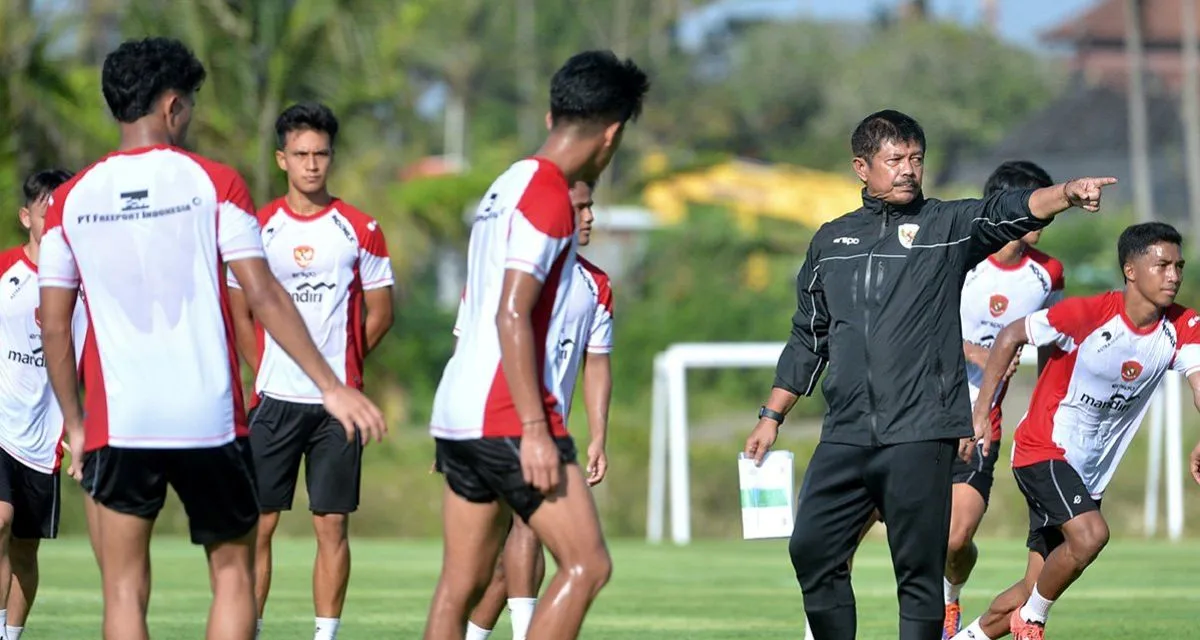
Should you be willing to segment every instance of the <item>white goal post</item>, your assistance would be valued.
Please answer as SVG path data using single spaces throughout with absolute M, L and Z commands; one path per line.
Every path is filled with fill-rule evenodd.
M 664 518 L 668 504 L 667 484 L 670 477 L 669 503 L 672 541 L 678 545 L 687 545 L 691 539 L 690 478 L 688 457 L 689 447 L 686 376 L 690 368 L 766 368 L 775 366 L 785 345 L 781 343 L 678 343 L 656 355 L 654 361 L 647 526 L 647 541 L 661 543 L 664 532 Z M 1165 465 L 1167 530 L 1171 540 L 1178 540 L 1183 534 L 1183 488 L 1184 478 L 1182 436 L 1181 375 L 1169 371 L 1152 400 L 1149 416 L 1149 450 L 1145 502 L 1145 534 L 1152 537 L 1157 533 L 1159 490 Z M 1025 349 L 1021 361 L 1022 366 L 1036 366 L 1036 350 Z M 745 410 L 747 430 L 753 426 L 754 406 Z M 730 473 L 733 477 L 735 452 L 730 451 Z

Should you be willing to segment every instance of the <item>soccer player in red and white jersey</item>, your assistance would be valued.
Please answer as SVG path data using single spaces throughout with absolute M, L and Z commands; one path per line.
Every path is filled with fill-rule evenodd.
M 985 369 L 980 398 L 994 398 L 1009 364 L 1023 343 L 1055 348 L 1033 391 L 1028 412 L 1015 431 L 1012 458 L 1013 473 L 1029 507 L 1028 566 L 1025 578 L 994 599 L 987 613 L 954 637 L 958 640 L 993 640 L 1012 632 L 1018 640 L 1042 640 L 1051 606 L 1095 559 L 1108 541 L 1109 529 L 1099 509 L 1102 496 L 1147 410 L 1151 396 L 1169 369 L 1186 375 L 1192 387 L 1198 409 L 1200 404 L 1200 316 L 1174 303 L 1184 273 L 1180 234 L 1168 224 L 1153 222 L 1129 226 L 1118 240 L 1118 256 L 1125 280 L 1124 291 L 1070 299 L 1011 323 L 997 336 Z M 976 449 L 972 440 L 983 440 L 985 455 L 990 446 L 987 436 L 992 427 L 987 401 L 974 405 L 975 437 L 963 440 L 960 450 L 968 458 Z
M 205 546 L 213 592 L 207 638 L 249 640 L 254 635 L 253 552 L 258 517 L 234 341 L 224 273 L 226 266 L 235 272 L 256 317 L 319 385 L 327 409 L 344 423 L 348 440 L 361 433 L 379 438 L 385 430 L 381 413 L 361 393 L 343 384 L 315 347 L 290 297 L 270 273 L 246 184 L 234 169 L 180 149 L 206 72 L 194 55 L 175 39 L 150 38 L 125 42 L 104 59 L 102 92 L 120 128 L 120 147 L 57 188 L 49 202 L 39 264 L 40 304 L 46 367 L 61 410 L 72 459 L 70 470 L 97 503 L 97 540 L 104 591 L 104 638 L 147 639 L 145 619 L 149 597 L 149 540 L 170 485 L 187 511 L 192 542 Z M 80 401 L 70 324 L 81 284 L 89 323 L 82 357 L 83 383 L 87 390 L 86 419 Z
M 565 329 L 567 296 L 575 274 L 575 221 L 568 186 L 578 181 L 594 181 L 606 167 L 620 143 L 625 124 L 638 114 L 649 83 L 645 73 L 629 60 L 622 61 L 609 51 L 591 51 L 573 55 L 551 78 L 549 136 L 535 155 L 514 164 L 492 184 L 478 206 L 469 242 L 466 293 L 462 305 L 461 335 L 436 392 L 430 430 L 436 441 L 436 459 L 447 483 L 443 494 L 444 552 L 441 576 L 433 598 L 424 637 L 428 640 L 462 640 L 470 611 L 487 586 L 508 527 L 509 509 L 526 522 L 554 557 L 560 567 L 534 611 L 528 635 L 537 638 L 575 639 L 590 605 L 607 580 L 612 567 L 592 497 L 566 425 L 563 365 L 556 356 Z
M 971 270 L 965 278 L 960 305 L 960 312 L 968 386 L 972 403 L 976 402 L 988 354 L 996 335 L 1008 324 L 1040 309 L 1048 308 L 1062 299 L 1064 284 L 1064 269 L 1062 263 L 1034 248 L 1043 232 L 1038 230 L 1010 243 Z M 1002 428 L 1001 403 L 1007 388 L 1007 380 L 1001 386 L 991 414 L 992 430 L 989 437 L 990 449 L 988 455 L 982 455 L 982 442 L 976 443 L 981 451 L 968 462 L 957 458 L 953 466 L 952 510 L 944 580 L 945 611 L 943 640 L 951 638 L 961 630 L 961 611 L 959 595 L 978 559 L 974 538 L 987 508 L 994 477 L 994 469 L 999 453 Z M 1055 183 L 1043 168 L 1028 161 L 1003 162 L 989 177 L 984 188 L 985 196 L 1004 190 L 1050 187 Z M 1051 352 L 1043 347 L 1039 352 L 1039 366 L 1043 365 Z
M 37 282 L 39 253 L 48 202 L 52 191 L 72 176 L 64 170 L 45 170 L 30 175 L 23 185 L 25 203 L 18 216 L 28 235 L 27 242 L 0 253 L 0 335 L 5 349 L 0 364 L 0 606 L 0 624 L 5 640 L 19 640 L 38 588 L 38 552 L 41 539 L 57 538 L 60 509 L 59 469 L 61 460 L 62 417 L 45 372 Z M 75 332 L 86 330 L 83 313 L 75 313 Z
M 329 107 L 308 102 L 286 108 L 276 120 L 277 162 L 288 178 L 288 193 L 258 210 L 263 246 L 272 272 L 290 294 L 320 352 L 344 383 L 361 390 L 364 356 L 378 345 L 393 323 L 392 288 L 393 274 L 383 233 L 375 219 L 329 193 L 327 185 L 339 123 Z M 229 277 L 231 305 L 240 351 L 257 373 L 250 424 L 250 441 L 257 481 L 260 517 L 256 561 L 256 596 L 260 630 L 271 583 L 272 541 L 282 511 L 291 510 L 300 464 L 305 461 L 307 491 L 317 542 L 313 586 L 316 640 L 336 639 L 350 573 L 348 517 L 359 507 L 362 443 L 346 440 L 344 427 L 321 406 L 321 392 L 279 345 L 255 323 L 234 272 Z
M 610 279 L 604 271 L 581 256 L 577 256 L 574 279 L 569 290 L 565 311 L 567 317 L 558 347 L 558 357 L 565 363 L 560 372 L 563 377 L 564 415 L 568 415 L 576 381 L 582 364 L 584 401 L 588 420 L 590 441 L 586 469 L 588 486 L 594 486 L 602 481 L 607 471 L 606 443 L 607 419 L 611 390 L 610 354 L 612 349 L 613 299 Z M 518 518 L 513 520 L 502 555 L 486 592 L 471 614 L 465 640 L 486 640 L 490 635 L 507 601 L 514 640 L 525 640 L 544 576 L 544 554 L 540 543 L 531 529 Z M 589 244 L 594 220 L 591 183 L 579 181 L 572 186 L 570 194 L 576 214 L 576 244 L 582 248 Z M 457 325 L 454 334 L 461 333 Z

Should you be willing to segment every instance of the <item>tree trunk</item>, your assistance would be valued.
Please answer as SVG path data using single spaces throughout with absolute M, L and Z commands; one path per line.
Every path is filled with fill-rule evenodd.
M 1142 40 L 1142 0 L 1125 0 L 1126 26 L 1126 46 L 1129 71 L 1128 88 L 1129 136 L 1135 210 L 1138 220 L 1143 222 L 1155 219 L 1154 205 L 1150 172 L 1148 146 L 1148 126 L 1144 79 L 1144 56 Z

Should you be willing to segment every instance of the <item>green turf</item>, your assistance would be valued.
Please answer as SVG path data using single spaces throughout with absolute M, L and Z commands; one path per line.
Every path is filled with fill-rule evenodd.
M 613 542 L 614 578 L 593 609 L 584 628 L 583 638 L 793 639 L 802 636 L 801 597 L 792 577 L 784 541 L 700 542 L 686 548 L 648 546 L 638 541 Z M 1094 566 L 1055 608 L 1048 630 L 1051 638 L 1193 638 L 1200 601 L 1200 542 L 1173 544 L 1164 541 L 1114 540 Z M 354 544 L 354 568 L 341 639 L 419 638 L 441 556 L 437 541 L 358 540 Z M 47 543 L 43 548 L 43 590 L 23 640 L 98 638 L 101 604 L 98 575 L 84 539 L 71 538 Z M 150 616 L 151 636 L 156 639 L 201 639 L 209 596 L 201 552 L 182 540 L 168 538 L 154 543 L 154 582 Z M 274 584 L 263 640 L 311 638 L 310 572 L 313 544 L 301 538 L 278 542 Z M 854 572 L 860 612 L 859 639 L 895 639 L 894 585 L 885 543 L 872 537 L 859 553 Z M 981 561 L 962 597 L 967 616 L 976 616 L 995 593 L 1015 581 L 1023 572 L 1025 554 L 1019 540 L 983 540 Z M 509 638 L 507 617 L 502 617 L 495 639 Z

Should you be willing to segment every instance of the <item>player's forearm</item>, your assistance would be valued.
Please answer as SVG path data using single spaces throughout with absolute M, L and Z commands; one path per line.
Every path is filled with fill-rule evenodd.
M 986 366 L 989 353 L 989 349 L 980 345 L 973 343 L 964 341 L 963 344 L 964 357 L 973 364 L 982 369 Z
M 1017 321 L 1004 329 L 997 335 L 984 368 L 984 374 L 979 395 L 979 399 L 974 406 L 974 414 L 977 421 L 988 414 L 991 410 L 992 401 L 1007 371 L 1025 340 L 1024 334 L 1023 321 Z
M 316 385 L 322 393 L 332 390 L 341 384 L 333 370 L 314 344 L 303 321 L 291 298 L 279 283 L 270 278 L 262 287 L 262 291 L 247 292 L 247 299 L 252 314 L 270 335 Z
M 496 319 L 501 355 L 501 363 L 518 416 L 522 423 L 523 431 L 528 435 L 548 433 L 549 427 L 537 377 L 536 354 L 534 346 L 535 337 L 530 317 L 526 314 L 501 309 Z
M 1072 206 L 1066 195 L 1066 182 L 1038 189 L 1033 192 L 1029 201 L 1029 208 L 1032 215 L 1037 219 L 1048 220 Z
M 259 366 L 259 357 L 256 331 L 252 314 L 246 301 L 245 296 L 241 291 L 231 287 L 229 292 L 230 300 L 230 309 L 233 322 L 237 347 L 241 356 L 253 371 L 257 371 Z
M 48 377 L 65 422 L 77 423 L 82 419 L 82 406 L 79 394 L 78 376 L 70 317 L 64 319 L 44 317 L 42 327 L 43 353 Z
M 377 307 L 368 306 L 366 311 L 365 328 L 366 348 L 368 353 L 374 350 L 394 325 L 394 315 L 391 306 Z
M 587 411 L 590 441 L 604 446 L 606 441 L 608 414 L 611 398 L 612 381 L 610 359 L 607 354 L 586 354 L 583 376 L 583 389 L 585 406 Z

